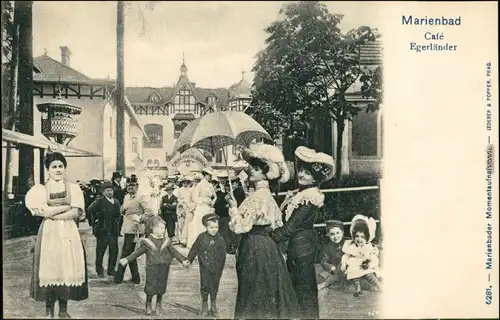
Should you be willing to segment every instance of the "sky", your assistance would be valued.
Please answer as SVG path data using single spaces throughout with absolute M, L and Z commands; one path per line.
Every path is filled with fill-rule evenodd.
M 272 1 L 262 2 L 182 2 L 156 1 L 153 10 L 147 8 L 148 2 L 135 2 L 129 1 L 126 9 L 125 36 L 125 86 L 146 86 L 155 87 L 172 86 L 178 79 L 183 57 L 188 68 L 188 77 L 197 87 L 210 88 L 228 87 L 241 79 L 243 71 L 247 80 L 251 82 L 253 78 L 251 71 L 257 53 L 265 47 L 266 34 L 264 30 L 270 23 L 278 18 L 278 11 L 285 2 Z M 70 66 L 92 78 L 116 78 L 116 2 L 107 2 L 35 1 L 33 5 L 33 13 L 34 57 L 46 53 L 53 58 L 60 61 L 61 57 L 59 46 L 67 46 L 72 51 Z M 378 16 L 379 6 L 371 2 L 325 2 L 332 13 L 345 14 L 340 28 L 344 31 L 363 25 L 377 27 L 380 23 Z M 140 18 L 141 7 L 144 19 Z M 146 21 L 145 29 L 141 21 Z

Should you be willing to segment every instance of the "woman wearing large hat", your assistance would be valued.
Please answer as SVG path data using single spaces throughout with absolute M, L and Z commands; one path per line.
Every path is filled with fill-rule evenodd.
M 287 264 L 298 301 L 300 306 L 300 318 L 315 319 L 319 317 L 318 294 L 315 265 L 318 241 L 314 226 L 315 219 L 319 211 L 324 206 L 324 194 L 320 191 L 319 186 L 322 182 L 331 179 L 334 174 L 334 164 L 332 156 L 322 153 L 318 153 L 314 150 L 301 146 L 296 149 L 295 154 L 297 159 L 299 192 L 293 196 L 286 198 L 282 206 L 284 219 L 282 227 L 275 229 L 270 236 L 278 243 L 287 242 Z
M 179 240 L 180 244 L 186 245 L 188 236 L 188 226 L 190 221 L 192 217 L 193 206 L 192 197 L 192 189 L 190 186 L 192 182 L 192 177 L 188 175 L 183 175 L 179 180 L 181 186 L 176 190 L 174 194 L 178 200 L 177 213 L 178 221 L 177 226 L 176 235 Z
M 59 302 L 59 318 L 70 318 L 66 308 L 68 300 L 83 300 L 88 298 L 88 284 L 86 260 L 85 252 L 75 220 L 84 215 L 84 196 L 78 184 L 66 181 L 65 176 L 67 161 L 61 153 L 56 152 L 46 155 L 45 164 L 49 177 L 45 185 L 38 184 L 33 186 L 28 192 L 25 199 L 26 206 L 34 216 L 44 217 L 36 240 L 32 277 L 29 296 L 37 301 L 44 301 L 46 305 L 46 314 L 47 318 L 53 318 L 55 302 Z
M 245 199 L 239 207 L 234 199 L 228 199 L 231 219 L 229 226 L 232 231 L 242 236 L 237 255 L 236 266 L 238 281 L 238 290 L 236 300 L 235 319 L 284 318 L 295 318 L 298 314 L 298 304 L 289 274 L 286 267 L 286 263 L 277 245 L 269 235 L 271 231 L 283 226 L 281 212 L 272 195 L 269 186 L 270 181 L 286 182 L 289 178 L 289 173 L 285 165 L 284 158 L 280 150 L 274 146 L 263 144 L 252 144 L 249 149 L 243 151 L 242 155 L 249 164 L 249 178 L 255 185 L 256 191 Z
M 193 190 L 192 197 L 195 207 L 193 214 L 193 218 L 188 227 L 189 227 L 186 246 L 189 248 L 193 245 L 199 235 L 204 232 L 206 229 L 202 222 L 203 216 L 209 214 L 214 206 L 217 195 L 214 187 L 210 182 L 215 173 L 210 167 L 205 167 L 202 171 L 200 178 L 201 178 Z

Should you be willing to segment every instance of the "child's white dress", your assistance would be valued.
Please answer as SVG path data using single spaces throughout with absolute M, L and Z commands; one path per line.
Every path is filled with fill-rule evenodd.
M 358 247 L 353 240 L 346 240 L 342 248 L 343 254 L 341 262 L 341 270 L 345 273 L 347 281 L 348 280 L 359 278 L 374 272 L 377 277 L 381 277 L 379 265 L 379 251 L 372 243 L 368 243 L 363 247 Z M 362 263 L 366 260 L 370 260 L 367 270 L 362 268 Z

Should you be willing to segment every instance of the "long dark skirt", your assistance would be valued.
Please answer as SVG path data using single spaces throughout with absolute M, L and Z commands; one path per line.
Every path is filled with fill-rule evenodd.
M 317 319 L 319 316 L 318 291 L 315 264 L 314 266 L 315 258 L 315 254 L 314 253 L 298 258 L 290 258 L 287 260 L 287 264 L 300 308 L 301 315 L 300 316 L 301 319 Z
M 268 234 L 270 230 L 269 226 L 254 226 L 250 232 L 243 235 L 240 243 L 236 266 L 238 282 L 238 289 L 236 301 L 235 314 L 235 319 L 264 319 L 275 318 L 283 319 L 296 318 L 299 313 L 298 303 L 286 265 L 285 261 L 279 250 L 277 245 Z
M 85 270 L 85 282 L 80 286 L 69 286 L 63 285 L 40 287 L 39 279 L 40 255 L 42 244 L 44 222 L 41 223 L 37 237 L 34 251 L 33 268 L 30 286 L 30 297 L 37 301 L 58 300 L 56 299 L 65 300 L 72 300 L 79 301 L 87 299 L 89 294 L 88 289 L 88 282 L 87 259 L 85 249 L 82 242 L 84 256 Z
M 146 282 L 145 286 L 144 291 L 147 295 L 165 294 L 167 286 L 170 264 L 152 264 L 146 266 Z

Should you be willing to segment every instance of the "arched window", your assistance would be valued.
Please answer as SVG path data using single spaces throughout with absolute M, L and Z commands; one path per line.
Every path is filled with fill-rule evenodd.
M 138 139 L 137 137 L 133 137 L 131 141 L 131 149 L 132 153 L 138 153 Z
M 160 162 L 159 159 L 155 159 L 154 162 L 154 167 L 159 167 L 160 166 Z
M 148 139 L 144 138 L 143 140 L 144 148 L 163 148 L 163 126 L 158 124 L 148 124 L 144 126 L 144 129 L 147 135 Z
M 175 125 L 175 127 L 174 138 L 178 138 L 184 129 L 188 124 L 188 122 L 177 122 Z
M 147 167 L 152 167 L 153 165 L 153 160 L 152 159 L 148 159 L 147 162 Z

